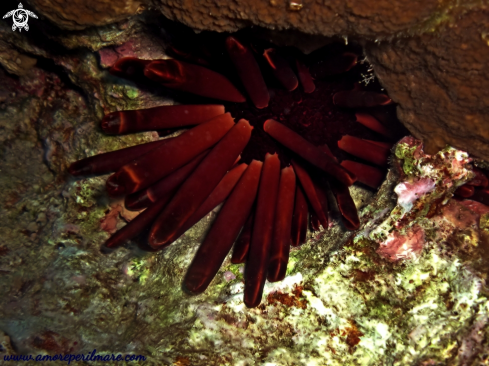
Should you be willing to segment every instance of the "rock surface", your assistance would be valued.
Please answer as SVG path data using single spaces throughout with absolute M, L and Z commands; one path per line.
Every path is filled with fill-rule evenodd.
M 486 92 L 489 87 L 489 10 L 476 10 L 460 15 L 455 24 L 441 28 L 436 34 L 425 34 L 367 47 L 368 60 L 373 63 L 376 73 L 388 91 L 390 96 L 398 103 L 398 117 L 413 134 L 424 141 L 427 151 L 436 152 L 447 144 L 462 149 L 487 160 L 489 156 L 489 98 Z
M 274 0 L 266 1 L 246 0 L 238 2 L 231 2 L 224 0 L 212 0 L 203 2 L 195 0 L 187 1 L 179 0 L 175 1 L 159 0 L 157 3 L 164 15 L 199 30 L 235 31 L 251 24 L 267 28 L 280 30 L 295 29 L 308 34 L 320 34 L 326 36 L 352 36 L 356 35 L 374 39 L 378 37 L 387 38 L 399 33 L 408 34 L 413 33 L 424 27 L 431 26 L 436 16 L 445 12 L 451 2 L 441 3 L 435 0 L 421 1 L 398 0 L 394 2 L 385 0 L 372 2 L 367 0 L 354 0 L 346 1 L 336 0 L 325 2 L 317 0 L 310 1 L 296 0 Z
M 57 25 L 63 28 L 73 30 L 96 26 L 104 25 L 125 19 L 141 10 L 142 1 L 136 0 L 125 0 L 116 2 L 108 0 L 88 0 L 90 1 L 82 0 L 71 1 L 59 0 L 32 0 L 30 3 L 34 6 L 37 11 L 41 13 Z

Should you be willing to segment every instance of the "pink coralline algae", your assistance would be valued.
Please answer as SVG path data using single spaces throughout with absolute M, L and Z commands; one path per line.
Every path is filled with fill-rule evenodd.
M 227 271 L 223 274 L 225 281 L 226 279 L 226 282 L 232 281 L 232 280 L 236 279 L 236 277 L 231 271 Z
M 398 204 L 402 206 L 408 212 L 412 207 L 414 202 L 419 198 L 429 192 L 435 187 L 435 183 L 432 179 L 428 178 L 423 178 L 416 181 L 410 182 L 402 182 L 396 186 L 395 191 L 398 196 Z
M 424 231 L 421 227 L 416 225 L 408 230 L 404 235 L 397 231 L 392 232 L 385 241 L 381 243 L 377 251 L 378 254 L 391 262 L 395 262 L 402 259 L 416 259 L 421 253 L 425 244 L 425 235 Z
M 478 228 L 481 216 L 489 214 L 489 207 L 481 203 L 467 199 L 465 200 L 452 200 L 444 207 L 440 216 L 446 221 L 461 230 L 470 227 Z
M 379 244 L 377 251 L 379 255 L 388 260 L 394 262 L 404 259 L 414 259 L 420 256 L 424 247 L 435 242 L 439 244 L 446 242 L 453 231 L 463 229 L 471 226 L 477 228 L 479 219 L 484 211 L 483 207 L 475 202 L 468 204 L 452 198 L 454 194 L 461 197 L 456 191 L 467 185 L 485 181 L 484 179 L 475 179 L 476 175 L 473 170 L 472 159 L 465 152 L 448 147 L 434 155 L 424 154 L 421 141 L 406 136 L 396 145 L 394 166 L 399 167 L 400 181 L 394 190 L 398 196 L 397 205 L 391 212 L 388 218 L 370 233 L 369 237 Z
M 101 218 L 100 227 L 101 229 L 109 233 L 113 233 L 117 230 L 116 225 L 117 227 L 117 219 L 122 209 L 121 205 L 116 205 L 110 208 L 110 210 L 102 220 Z

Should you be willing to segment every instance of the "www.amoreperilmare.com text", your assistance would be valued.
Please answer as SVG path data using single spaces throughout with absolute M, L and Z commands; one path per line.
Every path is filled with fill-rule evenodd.
M 110 362 L 120 362 L 124 361 L 129 362 L 140 362 L 146 360 L 146 356 L 129 354 L 125 355 L 119 354 L 116 355 L 112 353 L 96 354 L 96 348 L 91 353 L 85 354 L 69 354 L 47 355 L 5 355 L 3 358 L 4 361 L 18 362 L 35 361 L 43 362 L 48 361 L 65 361 L 68 365 L 72 362 L 77 361 L 93 362 L 95 361 Z

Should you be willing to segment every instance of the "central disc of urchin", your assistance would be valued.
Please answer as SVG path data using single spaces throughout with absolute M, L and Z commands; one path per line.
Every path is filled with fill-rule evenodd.
M 333 95 L 338 92 L 352 89 L 354 82 L 345 78 L 335 77 L 334 80 L 315 80 L 316 90 L 311 93 L 306 93 L 299 87 L 292 91 L 288 91 L 281 88 L 270 88 L 270 102 L 268 107 L 261 109 L 256 108 L 252 102 L 240 103 L 225 103 L 226 110 L 230 112 L 237 122 L 241 118 L 247 119 L 254 128 L 250 142 L 242 153 L 242 160 L 248 163 L 253 159 L 262 160 L 267 152 L 271 153 L 278 152 L 283 165 L 289 164 L 288 155 L 283 153 L 283 147 L 263 131 L 263 123 L 268 119 L 273 119 L 278 121 L 290 128 L 317 146 L 326 144 L 338 159 L 352 158 L 342 150 L 338 148 L 337 143 L 343 135 L 350 135 L 366 139 L 378 140 L 383 138 L 356 121 L 355 114 L 356 110 L 339 107 L 333 103 Z

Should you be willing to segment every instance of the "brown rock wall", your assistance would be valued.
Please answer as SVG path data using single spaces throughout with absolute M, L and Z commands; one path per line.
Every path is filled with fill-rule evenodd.
M 416 137 L 423 139 L 429 151 L 433 152 L 447 144 L 466 150 L 485 159 L 489 159 L 489 97 L 487 93 L 489 89 L 489 39 L 485 35 L 489 30 L 489 10 L 475 10 L 459 17 L 456 24 L 445 28 L 436 34 L 428 34 L 367 47 L 367 52 L 377 74 L 393 99 L 398 103 L 398 115 L 403 122 Z
M 422 25 L 433 21 L 434 15 L 443 12 L 448 5 L 448 1 L 426 0 L 403 0 L 395 1 L 379 0 L 375 1 L 367 0 L 341 0 L 325 1 L 315 0 L 311 1 L 303 0 L 273 0 L 267 1 L 245 0 L 236 1 L 220 0 L 160 0 L 158 4 L 163 14 L 172 19 L 178 20 L 196 29 L 207 29 L 219 31 L 234 31 L 247 25 L 251 24 L 279 30 L 294 28 L 309 34 L 319 34 L 327 36 L 344 35 L 359 35 L 372 38 L 383 37 L 388 37 L 399 32 L 407 32 Z M 301 10 L 291 10 L 301 6 L 293 4 L 302 4 Z
M 41 13 L 48 18 L 54 23 L 62 28 L 69 29 L 83 29 L 87 27 L 103 25 L 124 19 L 138 12 L 143 1 L 135 0 L 123 0 L 119 1 L 103 0 L 31 0 L 31 4 Z

